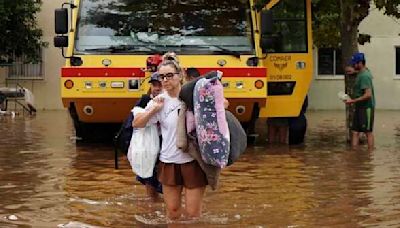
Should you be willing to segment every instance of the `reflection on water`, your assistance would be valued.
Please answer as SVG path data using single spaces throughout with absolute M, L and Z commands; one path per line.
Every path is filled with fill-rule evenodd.
M 317 112 L 308 114 L 309 128 L 306 145 L 302 147 L 266 146 L 263 131 L 256 145 L 248 149 L 239 162 L 224 170 L 221 177 L 221 186 L 217 192 L 207 191 L 205 199 L 204 217 L 199 221 L 183 221 L 173 227 L 180 227 L 230 227 L 298 227 L 337 226 L 341 227 L 386 226 L 400 227 L 400 153 L 397 152 L 400 145 L 400 115 L 395 112 L 377 112 L 375 130 L 377 150 L 368 153 L 366 147 L 356 151 L 350 150 L 345 142 L 343 112 Z M 0 227 L 144 227 L 149 224 L 158 227 L 169 226 L 165 216 L 163 203 L 152 203 L 146 198 L 144 188 L 136 182 L 126 160 L 121 157 L 121 169 L 114 170 L 112 146 L 97 144 L 76 145 L 73 139 L 72 124 L 66 112 L 40 112 L 36 117 L 18 116 L 14 119 L 0 116 Z M 263 130 L 264 120 L 260 120 L 259 130 Z

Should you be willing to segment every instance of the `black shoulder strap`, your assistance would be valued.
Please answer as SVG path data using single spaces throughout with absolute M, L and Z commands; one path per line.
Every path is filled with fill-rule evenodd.
M 144 96 L 143 94 L 141 98 L 135 106 L 138 106 L 142 108 L 145 108 L 151 99 L 151 97 L 149 95 L 145 94 Z

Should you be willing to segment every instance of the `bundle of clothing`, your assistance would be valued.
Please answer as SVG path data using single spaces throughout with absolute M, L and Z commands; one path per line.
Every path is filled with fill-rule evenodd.
M 179 97 L 185 103 L 179 113 L 177 146 L 183 151 L 188 153 L 195 158 L 205 173 L 210 186 L 214 191 L 217 187 L 219 182 L 219 175 L 222 168 L 232 165 L 246 149 L 247 145 L 247 137 L 245 132 L 237 118 L 229 111 L 224 109 L 223 87 L 219 79 L 217 71 L 213 71 L 183 85 Z

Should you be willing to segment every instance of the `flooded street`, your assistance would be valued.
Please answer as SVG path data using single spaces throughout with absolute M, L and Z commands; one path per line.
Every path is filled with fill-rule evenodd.
M 255 146 L 250 147 L 237 163 L 222 172 L 220 189 L 214 192 L 208 189 L 205 198 L 204 217 L 201 221 L 178 223 L 177 227 L 187 227 L 190 222 L 190 227 L 322 227 L 400 227 L 400 112 L 380 111 L 376 112 L 375 132 L 376 150 L 369 153 L 365 146 L 359 151 L 350 150 L 345 141 L 344 116 L 343 112 L 308 112 L 309 125 L 306 145 L 302 147 L 267 146 L 265 142 L 265 134 L 261 134 Z M 0 227 L 144 227 L 150 224 L 159 227 L 167 227 L 163 203 L 152 203 L 146 197 L 144 187 L 134 180 L 134 176 L 125 158 L 120 156 L 120 169 L 114 170 L 114 153 L 111 145 L 91 144 L 79 145 L 75 143 L 72 123 L 66 111 L 38 112 L 37 117 L 21 116 L 0 118 Z M 260 129 L 265 127 L 265 120 L 260 120 Z

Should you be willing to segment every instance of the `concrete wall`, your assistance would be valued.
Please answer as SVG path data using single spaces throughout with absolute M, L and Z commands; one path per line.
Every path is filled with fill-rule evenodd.
M 400 109 L 400 101 L 396 98 L 400 97 L 400 76 L 395 76 L 395 47 L 400 45 L 400 20 L 398 20 L 385 16 L 373 6 L 370 14 L 360 25 L 360 32 L 372 35 L 371 42 L 359 47 L 361 52 L 365 53 L 368 68 L 372 71 L 374 78 L 373 80 L 377 105 L 377 109 L 386 109 L 391 110 L 396 109 Z M 309 94 L 309 105 L 310 109 L 344 109 L 343 103 L 338 99 L 337 94 L 340 91 L 344 91 L 344 79 L 320 79 L 319 75 L 314 75 L 314 79 Z M 314 74 L 317 74 L 317 70 L 315 67 Z
M 39 111 L 44 109 L 48 110 L 63 109 L 61 101 L 60 82 L 60 68 L 64 62 L 59 49 L 53 47 L 54 27 L 54 9 L 59 8 L 64 1 L 62 0 L 44 0 L 43 3 L 41 12 L 37 16 L 39 25 L 43 30 L 43 40 L 49 43 L 48 47 L 44 49 L 43 57 L 44 67 L 44 80 L 7 80 L 7 84 L 11 86 L 16 83 L 18 83 L 31 90 L 35 97 L 35 104 Z

